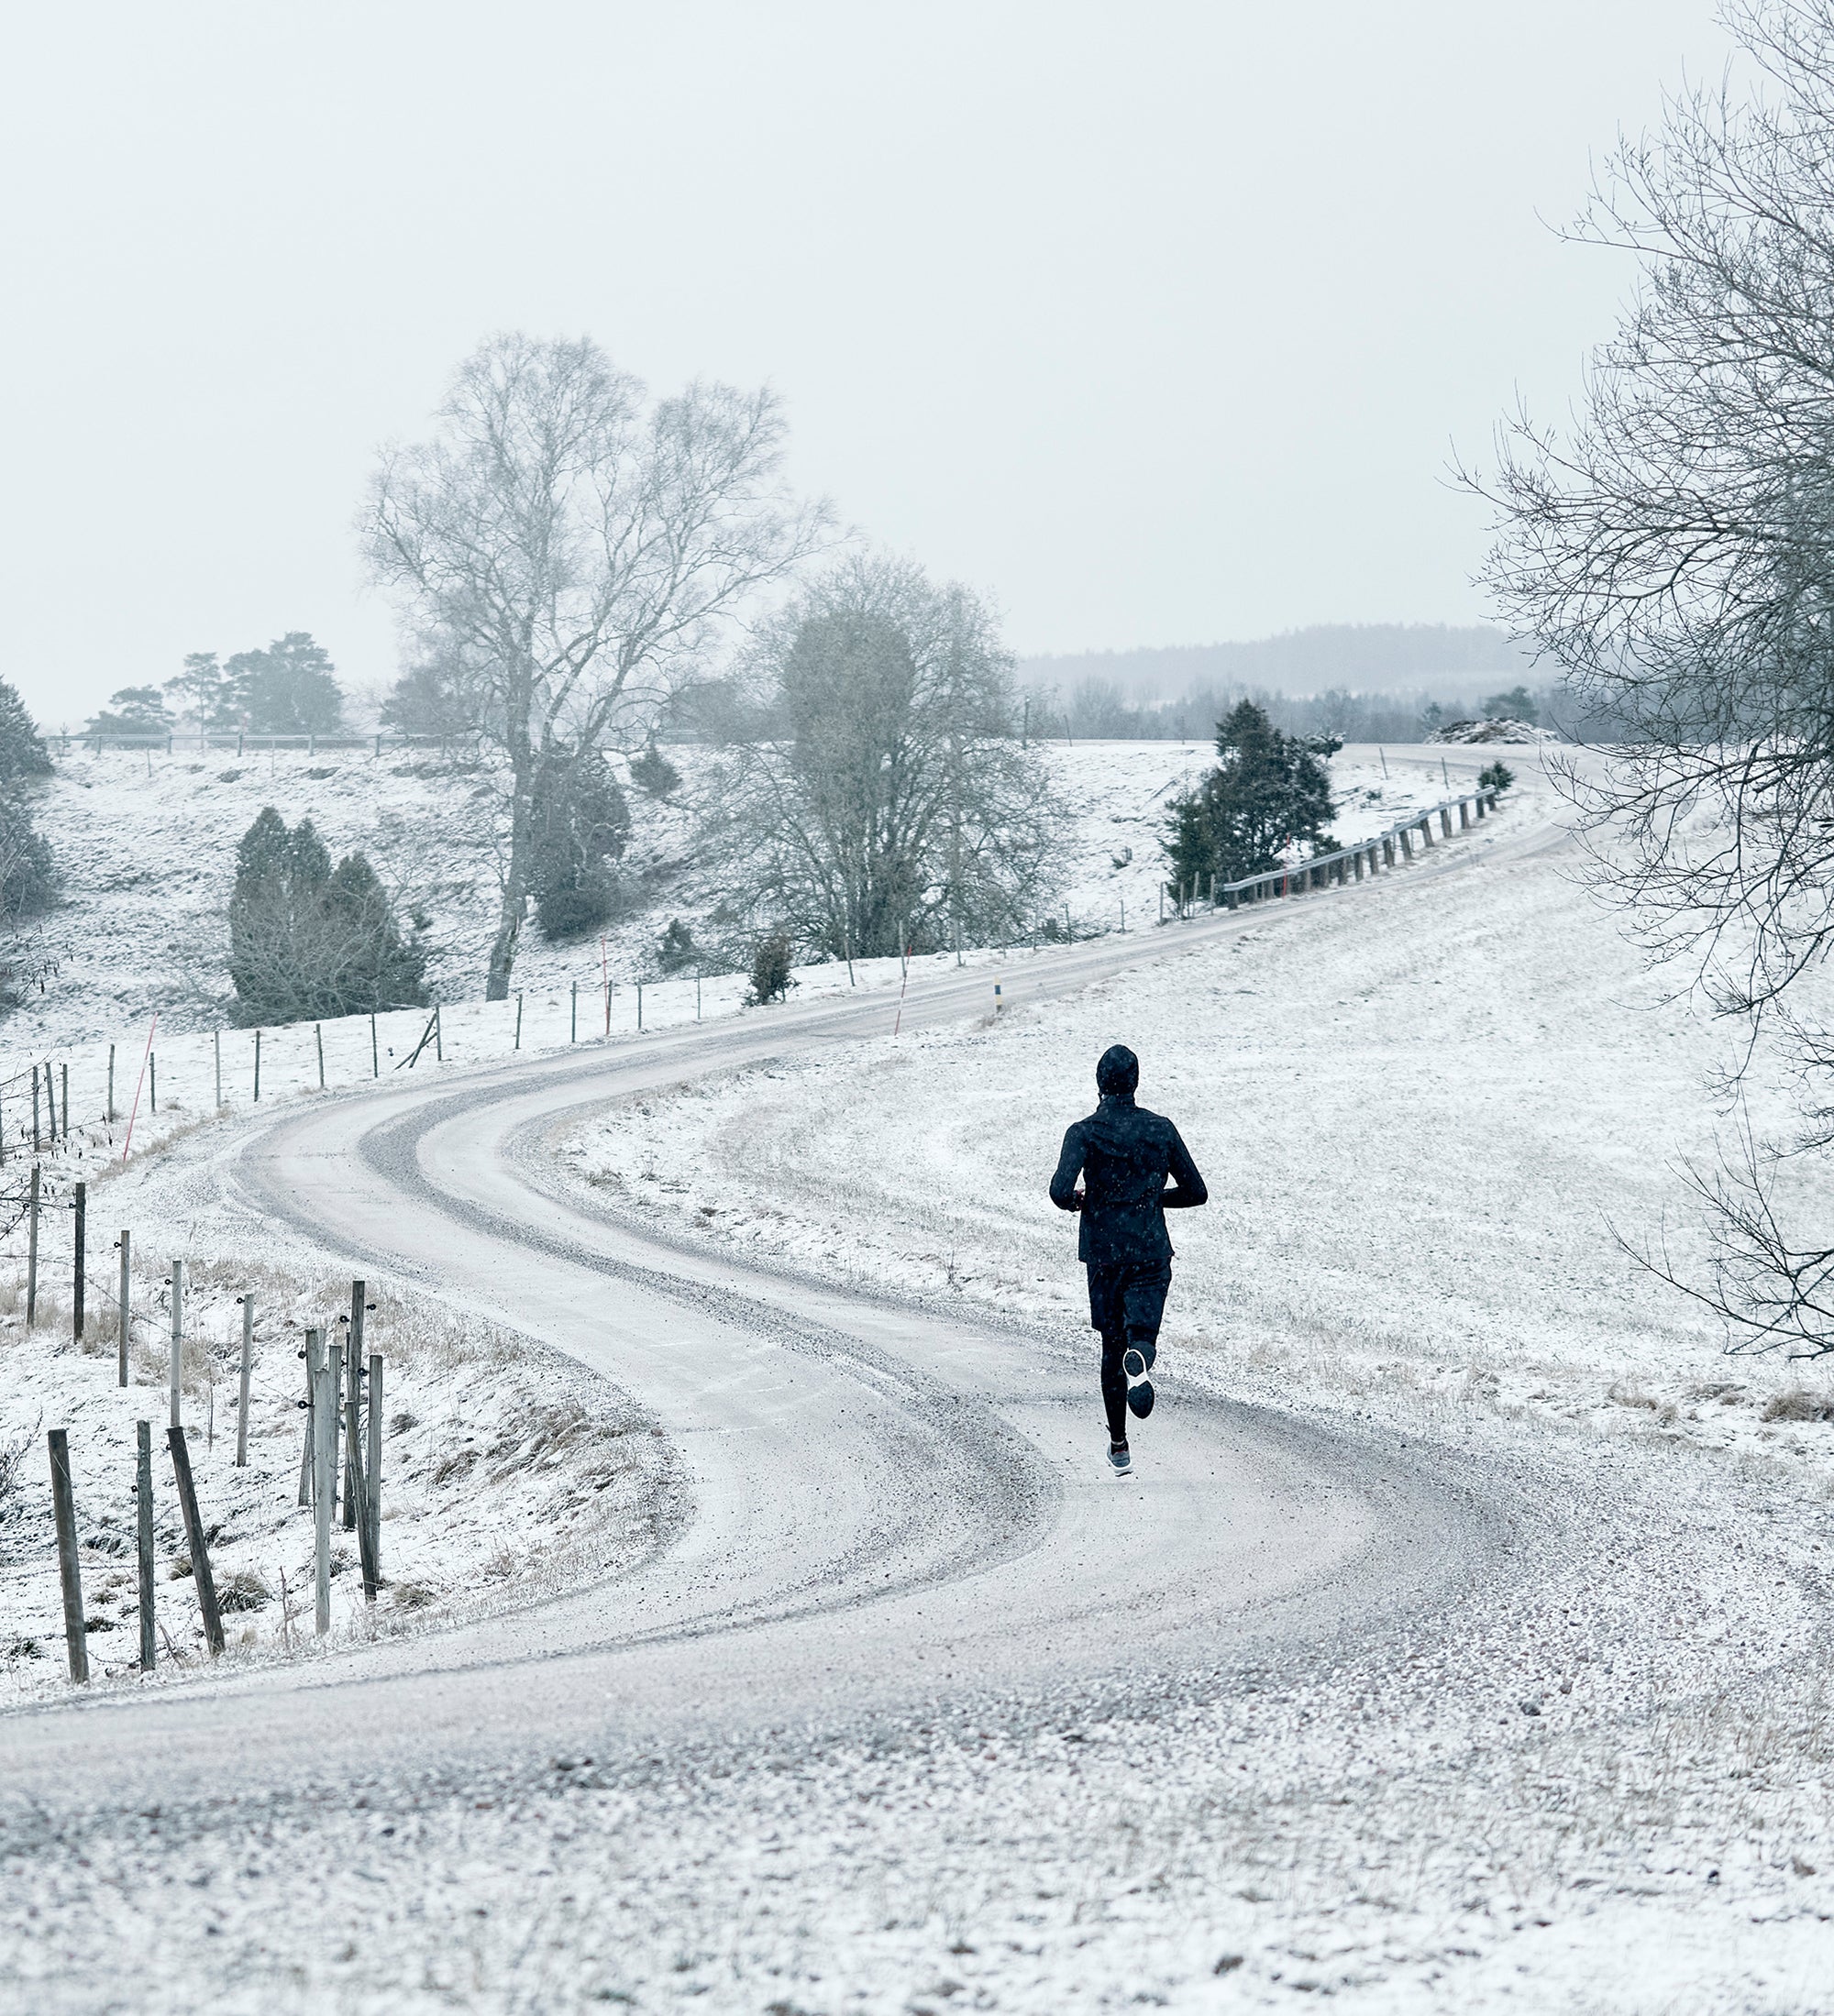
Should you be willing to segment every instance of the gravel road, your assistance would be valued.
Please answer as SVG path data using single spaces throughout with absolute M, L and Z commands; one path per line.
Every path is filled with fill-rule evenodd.
M 39 2008 L 532 2006 L 668 1998 L 605 1983 L 587 1920 L 540 1913 L 458 1984 L 385 1963 L 371 1940 L 428 1886 L 467 1882 L 444 1831 L 470 1806 L 548 1801 L 589 1778 L 601 1804 L 567 1807 L 569 1836 L 602 1828 L 612 1892 L 668 1859 L 681 1815 L 741 1759 L 812 1783 L 839 1749 L 921 1757 L 935 1732 L 983 1731 L 991 1755 L 1121 1717 L 1142 1728 L 1299 1659 L 1315 1669 L 1352 1636 L 1363 1660 L 1386 1633 L 1400 1658 L 1431 1618 L 1512 1573 L 1510 1487 L 1490 1478 L 1480 1493 L 1446 1455 L 1381 1446 L 1214 1397 L 1163 1410 L 1141 1476 L 1122 1485 L 1103 1474 L 1086 1341 L 854 1296 L 648 1235 L 602 1214 L 560 1173 L 552 1143 L 597 1103 L 739 1063 L 889 1033 L 890 1002 L 806 1006 L 323 1103 L 185 1145 L 168 1177 L 370 1272 L 388 1272 L 571 1354 L 633 1397 L 682 1453 L 691 1508 L 673 1546 L 635 1574 L 447 1635 L 378 1644 L 298 1672 L 259 1672 L 24 1712 L 6 1720 L 1 1845 L 45 1878 L 6 1978 Z M 1060 992 L 1242 928 L 1230 915 L 1013 962 L 1005 999 Z M 989 1012 L 990 975 L 971 970 L 914 986 L 901 1010 L 906 1028 Z M 370 1907 L 324 1903 L 353 1866 L 352 1828 L 388 1843 Z M 801 2009 L 740 1968 L 702 2007 Z M 1472 852 L 1452 845 L 1413 873 L 1456 874 Z

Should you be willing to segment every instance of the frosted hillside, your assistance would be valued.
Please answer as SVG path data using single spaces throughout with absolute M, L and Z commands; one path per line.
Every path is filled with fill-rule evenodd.
M 227 1022 L 226 911 L 238 839 L 265 805 L 275 805 L 290 821 L 310 816 L 335 856 L 356 847 L 368 853 L 383 878 L 431 918 L 429 986 L 447 1003 L 480 999 L 499 896 L 490 780 L 478 768 L 403 757 L 402 752 L 264 753 L 245 759 L 110 750 L 61 756 L 39 816 L 64 875 L 67 900 L 41 927 L 57 964 L 44 992 L 0 1025 L 0 1055 L 17 1061 L 77 1043 L 130 1039 L 156 1010 L 166 1031 L 209 1029 Z M 1206 742 L 1054 745 L 1046 753 L 1075 821 L 1056 901 L 1078 936 L 1156 917 L 1163 870 L 1158 846 L 1170 801 L 1214 759 Z M 635 980 L 670 919 L 683 917 L 702 942 L 723 892 L 717 876 L 693 860 L 695 750 L 671 750 L 686 788 L 664 804 L 630 789 L 634 832 L 625 862 L 638 906 L 600 940 L 549 945 L 531 920 L 525 932 L 514 984 L 545 994 Z M 1337 759 L 1341 840 L 1381 830 L 1412 804 L 1436 801 L 1444 789 L 1440 755 L 1348 750 Z

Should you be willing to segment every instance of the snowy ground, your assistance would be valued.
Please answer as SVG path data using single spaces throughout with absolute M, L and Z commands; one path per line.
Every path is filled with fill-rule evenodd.
M 271 752 L 243 761 L 115 751 L 61 756 L 37 815 L 65 877 L 67 901 L 41 928 L 58 963 L 45 991 L 0 1023 L 0 1078 L 27 1063 L 116 1043 L 124 1110 L 153 1014 L 160 1015 L 172 1090 L 197 1107 L 200 1076 L 188 1059 L 181 1089 L 174 1036 L 226 1026 L 226 910 L 237 843 L 264 805 L 276 804 L 291 821 L 310 815 L 334 855 L 364 848 L 385 877 L 431 916 L 429 983 L 440 1000 L 479 1008 L 498 893 L 486 814 L 489 788 L 479 772 L 389 754 Z M 635 1026 L 635 985 L 668 921 L 682 916 L 704 942 L 721 886 L 692 863 L 694 750 L 676 750 L 687 788 L 665 804 L 630 791 L 635 833 L 626 861 L 638 907 L 601 942 L 549 946 L 532 927 L 525 936 L 514 984 L 526 994 L 525 1044 L 567 1041 L 574 985 L 581 993 L 580 1034 L 604 1028 L 603 981 L 613 982 L 613 1027 Z M 1156 917 L 1164 868 L 1158 847 L 1170 801 L 1214 759 L 1206 744 L 1082 744 L 1044 752 L 1076 821 L 1057 900 L 1078 935 Z M 1354 750 L 1339 758 L 1340 838 L 1350 841 L 1441 795 L 1426 765 L 1397 757 L 1387 778 L 1377 752 Z M 252 1090 L 252 1037 L 232 1034 L 225 1071 L 232 1089 Z M 331 1072 L 369 1067 L 368 1024 L 341 1037 Z M 657 988 L 650 1011 L 681 1013 L 693 996 L 691 979 Z M 310 1074 L 309 1031 L 287 1053 L 287 1067 Z M 392 1040 L 411 1049 L 424 1019 L 403 1018 Z M 736 1000 L 742 983 L 711 981 L 708 1000 Z M 86 1058 L 83 1112 L 103 1092 Z M 491 1020 L 507 1048 L 510 1026 L 498 1008 Z
M 540 1769 L 351 1798 L 278 1800 L 239 1828 L 140 1811 L 10 1857 L 0 1900 L 0 1980 L 32 2009 L 740 2010 L 760 2016 L 1295 2007 L 1319 1996 L 1360 2011 L 1811 2014 L 1834 1979 L 1834 1705 L 1828 1695 L 1834 1371 L 1723 1356 L 1718 1337 L 1628 1261 L 1619 1242 L 1671 1228 L 1686 1261 L 1673 1158 L 1708 1151 L 1724 1119 L 1704 1089 L 1721 1041 L 1638 970 L 1612 919 L 1574 887 L 1570 853 L 1532 848 L 1536 786 L 1433 865 L 1272 909 L 1234 943 L 1198 947 L 1049 1006 L 1017 997 L 999 1021 L 841 1048 L 625 1102 L 572 1148 L 586 1194 L 690 1242 L 968 1310 L 1087 1343 L 1069 1224 L 1042 1196 L 1063 1123 L 1086 1107 L 1093 1057 L 1117 1039 L 1142 1052 L 1146 1101 L 1175 1112 L 1212 1185 L 1213 1207 L 1174 1223 L 1181 1254 L 1160 1375 L 1164 1410 L 1202 1385 L 1467 1481 L 1504 1535 L 1488 1586 L 1393 1629 L 1374 1615 L 1309 1651 L 1134 1700 L 956 1695 L 927 1714 L 618 1761 L 558 1754 Z M 97 1994 L 117 1954 L 147 1970 Z M 1135 1436 L 1145 1482 L 1162 1418 Z M 1091 1364 L 1088 1462 L 1101 1461 Z
M 303 1327 L 316 1324 L 335 1337 L 351 1289 L 297 1264 L 196 1256 L 198 1228 L 149 1223 L 138 1205 L 128 1386 L 117 1385 L 118 1292 L 111 1237 L 92 1218 L 83 1344 L 71 1340 L 69 1214 L 46 1216 L 36 1326 L 27 1328 L 21 1236 L 0 1257 L 0 1705 L 61 1695 L 67 1670 L 44 1428 L 68 1429 L 93 1687 L 139 1685 L 134 1424 L 152 1423 L 160 1680 L 196 1672 L 206 1653 L 165 1438 L 171 1342 L 170 1249 L 191 1252 L 184 1312 L 182 1410 L 232 1668 L 315 1656 L 378 1635 L 425 1630 L 621 1570 L 656 1548 L 679 1515 L 668 1449 L 621 1399 L 567 1359 L 416 1298 L 371 1284 L 365 1344 L 384 1356 L 382 1592 L 373 1607 L 362 1596 L 355 1533 L 334 1529 L 333 1633 L 314 1638 L 312 1515 L 297 1505 L 303 1433 Z M 234 1463 L 242 1319 L 238 1295 L 257 1296 L 247 1468 Z
M 746 1791 L 735 1815 L 708 1804 L 682 1832 L 702 1860 L 648 1886 L 649 1921 L 616 1977 L 643 2007 L 685 2007 L 703 1981 L 716 2006 L 796 2009 L 1285 2006 L 1305 1990 L 1360 2010 L 1821 2010 L 1834 1973 L 1834 1716 L 1826 1682 L 1834 1561 L 1834 1372 L 1722 1356 L 1718 1338 L 1627 1261 L 1612 1232 L 1646 1238 L 1676 1212 L 1673 1157 L 1707 1149 L 1722 1119 L 1702 1088 L 1719 1041 L 1637 970 L 1615 924 L 1573 886 L 1570 855 L 1550 854 L 1293 908 L 1227 951 L 1205 950 L 991 1025 L 866 1046 L 632 1102 L 574 1143 L 580 1175 L 615 1209 L 802 1269 L 1077 1329 L 1083 1324 L 1071 1226 L 1042 1196 L 1062 1126 L 1085 1106 L 1093 1058 L 1118 1039 L 1143 1056 L 1143 1099 L 1175 1113 L 1212 1186 L 1212 1208 L 1175 1222 L 1180 1254 L 1160 1384 L 1166 1407 L 1192 1383 L 1475 1462 L 1519 1517 L 1525 1569 L 1393 1666 L 1345 1646 L 1341 1665 L 1193 1705 L 1149 1742 L 1121 1723 L 1073 1748 L 958 1738 L 920 1760 L 836 1757 L 790 1792 L 793 1824 Z M 661 1957 L 669 1944 L 701 1956 L 672 1980 Z M 756 1985 L 773 1964 L 788 1984 L 775 2004 Z M 1101 1448 L 1091 1369 L 1090 1462 Z

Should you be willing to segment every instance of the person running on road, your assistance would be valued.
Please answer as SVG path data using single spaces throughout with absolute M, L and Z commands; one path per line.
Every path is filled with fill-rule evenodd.
M 1100 1383 L 1110 1437 L 1109 1461 L 1118 1474 L 1130 1471 L 1127 1411 L 1143 1419 L 1152 1412 L 1155 1395 L 1149 1378 L 1175 1254 L 1165 1225 L 1165 1209 L 1200 1206 L 1208 1201 L 1208 1189 L 1172 1121 L 1134 1104 L 1140 1067 L 1133 1052 L 1118 1043 L 1106 1051 L 1097 1064 L 1098 1110 L 1067 1129 L 1049 1195 L 1058 1208 L 1081 1214 L 1077 1256 L 1087 1268 L 1091 1325 L 1102 1338 Z

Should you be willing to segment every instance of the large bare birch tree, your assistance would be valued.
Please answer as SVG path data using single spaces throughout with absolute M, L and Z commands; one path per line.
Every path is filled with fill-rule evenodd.
M 530 898 L 540 791 L 559 787 L 572 766 L 592 760 L 624 719 L 639 716 L 681 681 L 752 599 L 818 546 L 826 530 L 825 509 L 795 503 L 782 478 L 783 419 L 773 393 L 701 382 L 657 402 L 591 341 L 545 341 L 514 333 L 491 339 L 459 367 L 430 441 L 384 449 L 359 525 L 372 576 L 398 596 L 414 635 L 462 688 L 470 721 L 501 755 L 504 793 L 500 915 L 488 962 L 487 998 L 505 998 Z

